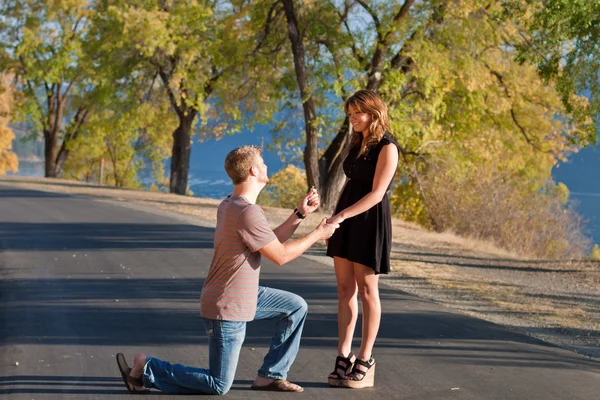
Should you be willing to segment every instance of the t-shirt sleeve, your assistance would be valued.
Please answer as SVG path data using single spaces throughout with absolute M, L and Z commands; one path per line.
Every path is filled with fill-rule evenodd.
M 237 234 L 238 234 L 246 245 L 252 252 L 256 252 L 276 238 L 276 235 L 270 227 L 265 214 L 261 207 L 256 205 L 250 205 L 243 210 L 238 220 Z

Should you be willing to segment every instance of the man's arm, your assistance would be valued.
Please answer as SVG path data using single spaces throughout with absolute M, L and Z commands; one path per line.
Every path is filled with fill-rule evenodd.
M 276 228 L 273 231 L 281 243 L 285 243 L 293 234 L 299 225 L 302 219 L 295 214 L 297 213 L 292 213 L 292 215 Z M 315 188 L 311 188 L 311 189 L 298 205 L 297 209 L 304 217 L 319 208 L 320 202 L 318 194 Z
M 317 241 L 320 240 L 328 239 L 339 226 L 339 224 L 327 224 L 325 219 L 312 231 L 307 235 L 299 239 L 284 243 L 277 239 L 273 240 L 258 251 L 271 261 L 280 266 L 300 256 Z
M 279 242 L 284 243 L 291 237 L 299 225 L 302 219 L 298 217 L 294 212 L 288 218 L 273 231 L 278 238 Z

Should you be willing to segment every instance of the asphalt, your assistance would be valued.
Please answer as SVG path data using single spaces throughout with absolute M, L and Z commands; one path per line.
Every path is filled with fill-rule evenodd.
M 207 339 L 199 314 L 199 294 L 211 260 L 213 230 L 190 218 L 134 207 L 127 207 L 88 196 L 78 196 L 22 189 L 0 182 L 0 399 L 128 399 L 113 357 L 120 351 L 130 358 L 139 351 L 175 362 L 202 367 L 208 364 Z M 310 307 L 299 354 L 288 378 L 306 388 L 303 393 L 267 393 L 248 389 L 267 349 L 274 322 L 265 321 L 249 323 L 233 388 L 225 397 L 235 399 L 332 399 L 459 399 L 596 400 L 600 398 L 600 363 L 465 315 L 382 285 L 381 292 L 383 319 L 374 352 L 377 363 L 375 388 L 359 390 L 329 388 L 326 379 L 335 359 L 337 337 L 335 276 L 330 266 L 302 257 L 280 268 L 265 260 L 260 284 L 287 290 L 305 297 Z M 137 398 L 170 399 L 181 397 L 154 392 Z

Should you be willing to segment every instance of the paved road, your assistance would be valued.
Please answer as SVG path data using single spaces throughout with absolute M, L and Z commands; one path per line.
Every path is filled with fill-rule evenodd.
M 130 396 L 123 387 L 113 358 L 119 350 L 130 356 L 139 351 L 178 362 L 206 367 L 207 363 L 206 337 L 198 313 L 199 293 L 212 256 L 212 230 L 165 215 L 124 207 L 99 199 L 19 189 L 0 183 L 0 399 L 124 399 Z M 267 349 L 272 326 L 270 322 L 250 323 L 234 385 L 227 397 L 237 399 L 267 398 L 321 399 L 336 398 L 361 399 L 527 399 L 594 400 L 600 397 L 600 364 L 493 325 L 461 314 L 407 294 L 382 287 L 383 319 L 375 354 L 378 364 L 375 389 L 362 390 L 332 389 L 326 385 L 326 375 L 332 368 L 336 345 L 336 300 L 335 279 L 331 268 L 302 257 L 281 269 L 266 261 L 261 278 L 262 284 L 293 291 L 307 299 L 310 309 L 300 352 L 289 377 L 307 388 L 303 394 L 253 392 L 248 388 Z M 149 399 L 176 398 L 154 392 Z

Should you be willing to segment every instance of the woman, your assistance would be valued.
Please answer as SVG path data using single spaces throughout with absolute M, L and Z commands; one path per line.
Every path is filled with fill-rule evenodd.
M 341 224 L 328 242 L 327 256 L 333 257 L 338 287 L 338 354 L 334 370 L 328 377 L 329 385 L 356 388 L 370 387 L 374 385 L 375 362 L 372 351 L 380 323 L 381 309 L 378 288 L 379 273 L 389 273 L 391 242 L 391 214 L 387 192 L 393 179 L 398 161 L 398 146 L 389 132 L 390 128 L 387 107 L 377 94 L 368 90 L 360 90 L 352 95 L 346 102 L 344 107 L 353 129 L 349 151 L 343 165 L 347 179 L 339 198 L 335 213 L 328 222 Z M 350 350 L 358 313 L 357 294 L 360 294 L 362 306 L 362 344 L 356 356 Z

